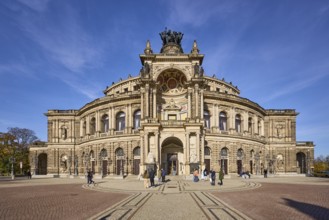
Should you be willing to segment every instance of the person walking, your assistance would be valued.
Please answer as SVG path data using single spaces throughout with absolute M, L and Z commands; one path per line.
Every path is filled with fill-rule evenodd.
M 267 178 L 267 169 L 265 167 L 264 172 L 264 178 Z
M 219 171 L 219 176 L 218 174 L 219 178 L 219 182 L 218 183 L 219 185 L 223 185 L 224 173 L 221 168 Z
M 193 174 L 193 182 L 198 182 L 199 180 L 199 174 L 198 169 L 195 169 L 194 173 Z
M 210 174 L 211 181 L 211 185 L 215 186 L 213 185 L 215 185 L 216 173 L 213 169 Z
M 165 177 L 166 173 L 164 169 L 162 168 L 161 170 L 162 182 L 165 182 Z
M 93 180 L 93 173 L 94 172 L 90 171 L 88 173 L 88 186 L 90 184 L 94 184 L 95 187 L 95 182 Z

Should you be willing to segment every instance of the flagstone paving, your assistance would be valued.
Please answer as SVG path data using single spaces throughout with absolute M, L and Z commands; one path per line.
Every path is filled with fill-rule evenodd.
M 249 179 L 244 179 L 233 176 L 225 179 L 223 186 L 211 186 L 209 181 L 200 181 L 196 183 L 177 177 L 168 177 L 166 183 L 159 183 L 155 188 L 143 189 L 143 182 L 132 175 L 124 179 L 96 179 L 96 186 L 85 184 L 86 179 L 76 178 L 49 178 L 28 180 L 24 178 L 18 178 L 14 180 L 7 178 L 0 178 L 0 219 L 171 219 L 300 219 L 327 219 L 329 212 L 329 179 L 304 177 L 273 177 L 265 179 L 261 177 Z

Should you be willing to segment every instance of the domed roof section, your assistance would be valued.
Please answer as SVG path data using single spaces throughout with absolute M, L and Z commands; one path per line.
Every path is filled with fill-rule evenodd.
M 159 34 L 162 40 L 163 44 L 160 53 L 171 54 L 177 54 L 184 53 L 182 48 L 181 46 L 181 42 L 184 34 L 180 32 L 173 31 L 169 29 L 169 31 L 166 27 L 165 30 Z

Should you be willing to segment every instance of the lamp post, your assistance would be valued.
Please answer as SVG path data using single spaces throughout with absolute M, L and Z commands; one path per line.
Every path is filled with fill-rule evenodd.
M 88 172 L 87 174 L 88 170 L 88 166 L 90 158 L 89 154 L 87 152 L 84 156 L 85 170 L 85 174 L 86 178 L 87 176 Z
M 268 165 L 270 162 L 270 156 L 268 153 L 266 156 L 266 169 L 270 168 L 268 166 Z
M 258 164 L 260 157 L 259 153 L 257 152 L 254 157 L 256 162 L 256 175 L 258 175 L 258 168 L 259 170 Z
M 68 158 L 68 165 L 69 171 L 69 175 L 71 175 L 71 168 L 72 158 L 70 155 Z
M 75 160 L 74 165 L 74 173 L 77 177 L 78 173 L 78 159 L 77 155 L 75 155 L 74 160 Z
M 11 158 L 10 156 L 11 168 L 11 177 L 13 181 L 15 178 L 14 171 L 14 167 L 15 159 L 13 155 Z
M 104 153 L 102 150 L 99 155 L 99 164 L 100 162 L 99 166 L 100 170 L 101 178 L 103 178 L 103 174 L 104 176 L 103 171 L 103 161 Z

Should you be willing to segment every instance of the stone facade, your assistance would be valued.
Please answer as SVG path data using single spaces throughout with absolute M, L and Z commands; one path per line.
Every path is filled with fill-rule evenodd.
M 247 171 L 258 175 L 266 168 L 271 173 L 306 173 L 312 169 L 311 165 L 314 158 L 314 142 L 296 142 L 296 118 L 298 114 L 294 109 L 265 109 L 256 103 L 240 96 L 238 88 L 225 80 L 207 76 L 202 66 L 204 55 L 200 54 L 197 43 L 194 42 L 190 53 L 184 53 L 181 46 L 182 33 L 178 42 L 173 33 L 166 30 L 162 34 L 163 46 L 158 54 L 153 53 L 149 40 L 141 57 L 142 68 L 137 77 L 129 77 L 107 87 L 104 91 L 105 96 L 88 103 L 78 110 L 49 110 L 46 114 L 48 121 L 48 140 L 45 144 L 32 145 L 30 149 L 31 170 L 36 174 L 67 175 L 84 175 L 89 168 L 97 175 L 137 175 L 149 167 L 164 168 L 169 175 L 190 175 L 194 169 L 223 169 L 226 174 Z

